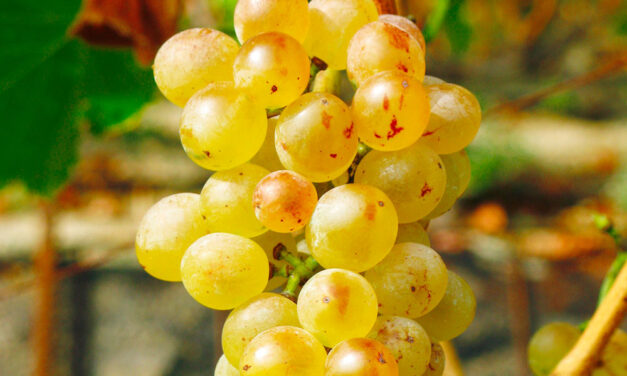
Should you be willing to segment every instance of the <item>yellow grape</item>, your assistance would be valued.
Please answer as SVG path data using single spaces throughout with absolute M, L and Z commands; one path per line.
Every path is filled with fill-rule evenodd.
M 202 210 L 207 220 L 208 226 L 211 232 L 226 232 L 248 237 L 255 237 L 267 231 L 263 224 L 256 218 L 254 209 L 252 205 L 253 194 L 257 183 L 269 173 L 265 168 L 248 163 L 229 170 L 216 172 L 208 179 L 201 192 Z
M 446 187 L 441 199 L 437 206 L 424 218 L 431 219 L 438 217 L 451 209 L 457 200 L 464 192 L 468 186 L 471 175 L 471 168 L 470 161 L 465 150 L 462 150 L 457 152 L 440 156 L 444 165 L 446 173 Z
M 209 85 L 191 98 L 185 107 L 181 117 L 179 133 L 184 150 L 191 159 L 203 168 L 216 171 L 232 168 L 248 161 L 257 153 L 263 143 L 267 128 L 267 120 L 265 110 L 242 92 L 234 88 L 232 83 L 220 82 Z
M 391 151 L 403 149 L 415 143 L 424 131 L 429 121 L 429 101 L 425 90 L 420 82 L 414 78 L 397 71 L 389 71 L 380 73 L 369 78 L 357 90 L 353 99 L 351 110 L 357 133 L 361 141 L 372 148 L 378 150 Z
M 427 127 L 422 137 L 425 143 L 439 154 L 449 154 L 463 149 L 471 143 L 478 131 L 481 120 L 481 109 L 479 103 L 473 94 L 463 87 L 454 84 L 442 83 L 444 84 L 429 85 L 425 87 L 427 91 L 431 107 L 431 116 Z
M 445 295 L 434 309 L 416 320 L 426 329 L 430 336 L 441 341 L 448 341 L 458 336 L 464 332 L 472 322 L 475 316 L 476 302 L 474 294 L 471 288 L 465 280 L 452 271 L 448 271 L 448 281 Z
M 362 337 L 369 333 L 377 317 L 377 302 L 375 292 L 365 278 L 356 273 L 341 269 L 327 269 L 318 273 L 306 282 L 299 295 L 297 307 L 298 317 L 304 329 L 311 333 L 325 346 L 332 347 L 344 340 L 355 337 Z
M 532 337 L 528 345 L 528 357 L 529 365 L 535 376 L 548 376 L 557 365 L 562 358 L 567 354 L 577 341 L 582 332 L 572 324 L 560 322 L 552 322 L 539 329 Z
M 287 170 L 281 170 L 269 174 L 258 183 L 253 194 L 253 204 L 256 217 L 264 225 L 272 231 L 283 233 L 293 232 L 303 228 L 308 223 L 317 203 L 317 191 L 313 184 L 300 174 Z
M 397 15 L 389 14 L 380 15 L 378 20 L 395 26 L 401 29 L 406 32 L 414 38 L 419 44 L 424 54 L 426 50 L 426 43 L 423 35 L 416 23 L 405 17 Z
M 430 358 L 429 363 L 425 372 L 421 376 L 442 376 L 445 366 L 445 355 L 442 347 L 439 343 L 433 342 L 431 344 L 431 354 Z
M 218 361 L 215 369 L 214 376 L 240 376 L 239 370 L 229 363 L 225 356 L 226 355 L 222 355 Z
M 268 231 L 263 234 L 251 239 L 263 248 L 270 262 L 272 271 L 271 276 L 266 287 L 266 291 L 272 291 L 285 284 L 287 278 L 276 275 L 276 272 L 280 269 L 288 265 L 286 261 L 279 259 L 279 251 L 282 249 L 293 254 L 297 254 L 297 247 L 295 238 L 291 234 L 279 233 L 271 231 Z
M 252 163 L 261 166 L 272 172 L 274 171 L 283 170 L 284 168 L 279 159 L 275 146 L 275 130 L 278 120 L 278 116 L 268 119 L 268 126 L 265 140 L 257 154 L 249 161 Z
M 270 32 L 255 36 L 247 41 L 242 47 L 234 62 L 234 75 L 236 87 L 246 90 L 255 100 L 267 108 L 273 108 L 286 106 L 298 98 L 307 87 L 310 73 L 310 63 L 307 54 L 298 41 L 288 35 L 275 32 Z
M 363 26 L 351 39 L 347 52 L 347 71 L 349 79 L 356 82 L 358 86 L 362 85 L 367 79 L 380 72 L 389 71 L 397 71 L 408 75 L 422 81 L 425 74 L 425 60 L 424 53 L 417 40 L 404 30 L 394 25 L 381 21 L 376 21 Z
M 416 322 L 407 318 L 395 316 L 379 316 L 368 337 L 376 340 L 383 344 L 394 356 L 398 365 L 399 370 L 401 375 L 422 375 L 427 369 L 431 355 L 431 341 L 426 331 Z
M 206 222 L 202 219 L 200 194 L 180 193 L 163 198 L 149 209 L 141 220 L 137 233 L 135 247 L 138 261 L 145 271 L 156 278 L 167 281 L 181 281 L 180 261 L 190 244 L 209 232 Z
M 309 27 L 308 0 L 238 0 L 234 14 L 234 26 L 236 34 L 240 42 L 243 43 L 249 39 L 260 34 L 268 32 L 280 32 L 289 35 L 302 43 L 305 38 Z
M 169 39 L 162 45 L 156 55 L 153 67 L 155 80 L 160 90 L 166 98 L 178 106 L 183 107 L 192 95 L 209 84 L 216 81 L 233 81 L 233 63 L 240 48 L 236 41 L 227 35 L 219 31 L 207 28 L 194 28 L 180 32 Z
M 612 336 L 604 349 L 597 367 L 592 371 L 592 376 L 623 376 L 627 375 L 627 333 L 620 329 L 617 329 Z
M 372 0 L 312 0 L 309 4 L 310 25 L 308 33 L 304 43 L 305 48 L 310 56 L 319 58 L 328 64 L 329 68 L 336 70 L 342 70 L 346 68 L 347 50 L 350 41 L 353 36 L 362 26 L 377 19 L 379 14 Z
M 374 267 L 366 272 L 365 276 L 376 292 L 379 305 L 379 313 L 386 315 L 393 315 L 414 318 L 424 315 L 436 307 L 445 294 L 448 279 L 446 266 L 437 252 L 425 245 L 414 243 L 401 243 L 394 246 L 386 258 Z
M 246 347 L 255 336 L 268 329 L 280 326 L 291 326 L 300 327 L 297 313 L 296 304 L 287 298 L 275 293 L 262 293 L 243 304 L 232 311 L 227 318 L 222 329 L 222 347 L 225 355 L 231 364 L 240 364 L 240 359 Z
M 432 150 L 421 142 L 418 142 L 408 148 L 399 151 L 391 152 L 371 151 L 360 161 L 355 174 L 355 183 L 370 184 L 380 189 L 387 194 L 395 205 L 400 223 L 409 223 L 414 222 L 424 217 L 434 209 L 444 194 L 446 185 L 446 173 L 441 158 Z
M 266 330 L 255 337 L 246 348 L 240 360 L 239 368 L 241 376 L 323 376 L 326 357 L 326 352 L 323 346 L 310 333 L 303 329 L 289 326 L 282 326 Z
M 399 376 L 399 368 L 393 354 L 382 344 L 376 340 L 365 338 L 352 338 L 341 343 L 332 349 L 327 358 L 325 376 L 363 376 L 367 375 L 386 376 Z
M 327 93 L 307 93 L 291 104 L 282 112 L 275 130 L 275 147 L 282 164 L 287 168 L 297 172 L 314 182 L 323 182 L 331 180 L 341 175 L 351 164 L 357 152 L 358 138 L 354 131 L 352 119 L 349 108 L 339 98 Z
M 210 308 L 220 310 L 228 310 L 236 307 L 263 291 L 268 281 L 269 269 L 269 262 L 262 248 L 252 240 L 236 235 L 224 233 L 214 233 L 205 236 L 194 242 L 187 250 L 181 261 L 181 274 L 183 285 L 190 295 L 200 303 Z
M 446 83 L 447 82 L 437 77 L 428 75 L 425 75 L 423 82 L 424 87 L 425 86 L 430 85 L 437 85 Z
M 413 223 L 399 224 L 398 228 L 398 232 L 396 240 L 396 244 L 401 243 L 409 242 L 422 244 L 430 247 L 431 243 L 428 234 L 420 222 L 411 222 Z
M 308 247 L 315 259 L 326 268 L 340 268 L 360 272 L 370 269 L 385 257 L 391 249 L 395 241 L 398 227 L 397 214 L 389 198 L 377 188 L 371 186 L 359 184 L 347 184 L 332 189 L 324 194 L 320 199 L 309 224 L 306 228 L 306 236 Z

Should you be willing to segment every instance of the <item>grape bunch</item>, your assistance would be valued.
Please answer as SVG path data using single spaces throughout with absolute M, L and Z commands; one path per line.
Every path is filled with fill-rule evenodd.
M 480 107 L 475 97 L 465 88 L 425 75 L 425 41 L 417 25 L 400 15 L 378 15 L 374 0 L 239 0 L 233 18 L 238 41 L 214 29 L 198 28 L 182 31 L 165 42 L 154 59 L 154 77 L 164 97 L 183 108 L 180 124 L 181 144 L 191 160 L 212 173 L 200 193 L 180 193 L 162 199 L 147 212 L 138 229 L 135 248 L 139 262 L 148 274 L 165 281 L 180 281 L 195 300 L 211 309 L 231 310 L 222 332 L 223 353 L 214 375 L 269 376 L 375 375 L 386 376 L 442 375 L 445 359 L 439 342 L 450 340 L 465 331 L 474 318 L 476 301 L 468 282 L 450 270 L 432 248 L 425 230 L 430 220 L 448 211 L 469 185 L 470 163 L 464 148 L 472 141 L 480 125 Z

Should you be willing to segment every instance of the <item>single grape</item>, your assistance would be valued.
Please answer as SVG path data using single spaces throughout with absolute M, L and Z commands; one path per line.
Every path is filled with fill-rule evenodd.
M 537 376 L 548 376 L 563 357 L 567 354 L 577 341 L 581 333 L 577 327 L 568 323 L 560 322 L 554 322 L 546 325 L 539 329 L 532 337 L 528 346 L 528 359 L 531 370 Z
M 389 198 L 382 192 L 376 188 L 370 186 L 358 184 L 347 184 L 332 189 L 324 194 L 320 199 L 309 224 L 306 228 L 306 236 L 308 247 L 315 259 L 325 268 L 340 268 L 360 272 L 370 269 L 385 257 L 391 249 L 395 241 L 398 227 L 397 214 Z
M 304 43 L 305 48 L 311 57 L 316 57 L 324 61 L 331 69 L 342 70 L 346 68 L 347 54 L 348 45 L 352 37 L 362 26 L 377 19 L 379 14 L 372 0 L 312 0 L 309 4 L 310 28 Z
M 242 92 L 234 88 L 232 83 L 220 82 L 211 84 L 194 95 L 185 106 L 181 117 L 179 133 L 184 150 L 192 160 L 203 168 L 216 171 L 232 168 L 248 161 L 257 153 L 263 143 L 267 128 L 267 120 L 265 110 Z
M 423 81 L 423 85 L 425 86 L 430 85 L 435 85 L 447 83 L 444 80 L 434 76 L 426 75 L 425 76 Z
M 289 35 L 302 43 L 305 38 L 309 27 L 308 0 L 239 0 L 236 5 L 233 19 L 236 34 L 240 42 L 243 43 L 249 39 L 260 34 L 268 32 L 280 32 Z
M 246 90 L 255 100 L 267 108 L 273 108 L 286 106 L 298 98 L 307 87 L 309 79 L 310 63 L 307 54 L 298 41 L 288 35 L 275 32 L 270 32 L 255 36 L 247 41 L 242 47 L 234 62 L 234 75 L 236 87 Z
M 465 280 L 452 271 L 448 271 L 448 281 L 445 294 L 439 303 L 435 308 L 425 315 L 416 319 L 425 329 L 431 337 L 435 338 L 441 341 L 448 341 L 458 336 L 464 332 L 472 322 L 475 316 L 476 302 L 474 294 L 471 288 Z
M 414 78 L 421 82 L 425 74 L 425 60 L 424 53 L 417 40 L 404 30 L 394 25 L 381 21 L 376 21 L 363 26 L 351 39 L 347 52 L 347 71 L 349 79 L 356 82 L 359 87 L 369 78 L 377 73 L 387 71 L 398 71 Z
M 431 247 L 431 243 L 428 234 L 420 222 L 411 222 L 413 223 L 399 224 L 398 228 L 398 232 L 396 240 L 396 244 L 408 242 L 422 244 Z
M 400 150 L 409 146 L 416 142 L 426 128 L 429 121 L 429 101 L 425 90 L 420 82 L 414 78 L 396 71 L 389 71 L 380 73 L 367 79 L 357 90 L 353 99 L 351 110 L 357 133 L 362 142 L 374 149 L 388 151 Z
M 314 182 L 322 182 L 332 180 L 346 171 L 351 164 L 357 152 L 358 138 L 354 131 L 352 119 L 349 108 L 339 98 L 327 93 L 307 93 L 286 108 L 280 116 L 275 132 L 275 147 L 282 164 L 287 168 L 297 172 Z
M 255 337 L 246 348 L 240 360 L 239 368 L 241 376 L 323 376 L 326 357 L 326 352 L 323 346 L 307 330 L 289 326 L 281 326 L 266 330 Z
M 363 337 L 370 331 L 377 317 L 377 302 L 375 292 L 365 278 L 356 273 L 341 269 L 326 269 L 310 278 L 300 292 L 297 305 L 298 317 L 304 329 L 310 332 L 325 346 L 332 347 L 344 340 L 355 337 Z
M 326 364 L 326 371 L 325 376 L 362 376 L 366 375 L 387 376 L 399 376 L 399 368 L 393 354 L 382 344 L 376 340 L 365 338 L 353 338 L 340 343 L 334 347 L 327 357 Z
M 410 35 L 417 41 L 421 48 L 424 54 L 426 50 L 426 43 L 423 35 L 416 23 L 405 17 L 397 15 L 389 14 L 380 15 L 378 20 L 395 26 L 401 29 L 406 32 Z
M 219 31 L 207 28 L 194 28 L 182 31 L 168 39 L 160 48 L 156 54 L 153 67 L 154 71 L 154 77 L 158 87 L 165 97 L 178 106 L 183 107 L 192 95 L 209 84 L 216 81 L 233 81 L 233 63 L 240 48 L 236 41 L 227 35 Z
M 215 369 L 214 376 L 240 376 L 239 370 L 229 363 L 225 356 L 226 355 L 222 355 L 218 361 Z
M 442 347 L 439 343 L 433 342 L 431 344 L 431 354 L 430 358 L 429 363 L 425 372 L 421 376 L 442 376 L 445 366 L 445 355 Z
M 400 223 L 411 223 L 423 218 L 435 208 L 441 199 L 446 189 L 446 174 L 442 160 L 435 152 L 420 141 L 408 148 L 393 152 L 372 151 L 365 156 L 358 165 L 354 178 L 356 183 L 372 185 L 382 190 L 392 201 L 397 211 Z
M 446 173 L 446 187 L 441 199 L 438 204 L 425 218 L 430 219 L 436 218 L 450 210 L 457 200 L 464 192 L 468 186 L 471 175 L 471 168 L 470 161 L 465 150 L 462 150 L 457 152 L 440 156 L 444 165 Z
M 627 376 L 627 333 L 620 329 L 617 329 L 612 336 L 604 349 L 600 359 L 596 367 L 592 372 L 592 376 Z
M 183 285 L 190 295 L 200 303 L 210 308 L 220 310 L 228 310 L 236 307 L 263 291 L 268 281 L 269 269 L 269 262 L 262 248 L 251 240 L 237 235 L 222 233 L 213 233 L 202 237 L 193 243 L 187 250 L 181 261 L 181 274 Z
M 249 161 L 252 163 L 261 166 L 272 172 L 285 169 L 278 156 L 275 146 L 275 130 L 278 120 L 278 116 L 268 119 L 268 126 L 265 140 L 257 154 Z
M 181 259 L 187 248 L 196 240 L 209 232 L 206 221 L 202 218 L 200 194 L 180 193 L 163 198 L 148 210 L 141 221 L 137 232 L 135 246 L 138 262 L 146 272 L 156 278 L 167 281 L 181 281 L 180 266 Z
M 281 170 L 272 173 L 263 178 L 257 185 L 253 194 L 252 204 L 257 218 L 261 223 L 273 231 L 284 233 L 293 232 L 305 227 L 309 220 L 315 208 L 318 199 L 316 190 L 313 184 L 300 174 L 287 170 Z
M 272 277 L 270 278 L 266 287 L 266 291 L 272 291 L 285 284 L 287 278 L 277 275 L 278 270 L 288 266 L 287 262 L 279 258 L 281 249 L 293 254 L 297 254 L 297 247 L 295 239 L 291 234 L 279 233 L 271 231 L 268 231 L 263 234 L 251 239 L 263 248 L 270 262 L 272 271 L 271 273 Z
M 368 337 L 376 340 L 384 345 L 393 355 L 398 365 L 399 371 L 401 375 L 422 375 L 427 369 L 431 356 L 431 341 L 426 331 L 416 322 L 407 318 L 395 316 L 380 316 L 377 320 Z
M 225 355 L 231 364 L 240 364 L 240 359 L 246 347 L 255 336 L 268 329 L 280 326 L 289 326 L 300 327 L 297 313 L 296 304 L 287 298 L 275 293 L 262 293 L 243 304 L 232 311 L 227 318 L 222 329 L 222 347 Z
M 464 88 L 453 84 L 445 83 L 425 86 L 428 94 L 431 107 L 431 115 L 428 126 L 422 136 L 423 141 L 439 154 L 449 154 L 463 149 L 471 143 L 478 131 L 481 120 L 481 109 L 479 103 L 473 94 Z
M 446 266 L 437 252 L 425 245 L 414 243 L 402 243 L 394 246 L 386 258 L 374 267 L 366 272 L 365 276 L 376 292 L 379 305 L 379 313 L 386 315 L 393 315 L 412 318 L 424 315 L 436 307 L 445 294 L 448 279 Z

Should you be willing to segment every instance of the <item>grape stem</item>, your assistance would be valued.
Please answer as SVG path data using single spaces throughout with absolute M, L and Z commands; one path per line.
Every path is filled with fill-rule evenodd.
M 615 228 L 607 216 L 598 213 L 594 218 L 594 222 L 597 227 L 612 237 L 619 249 L 616 257 L 609 269 L 603 281 L 599 292 L 599 296 L 597 306 L 600 305 L 612 286 L 621 269 L 627 260 L 627 251 L 620 249 L 622 241 L 621 236 Z
M 377 8 L 379 14 L 398 14 L 398 10 L 397 5 L 395 0 L 374 0 L 375 4 Z
M 302 259 L 286 250 L 284 246 L 279 251 L 278 258 L 287 262 L 292 267 L 291 271 L 288 271 L 287 266 L 284 267 L 281 274 L 274 274 L 277 275 L 286 276 L 288 280 L 282 294 L 292 300 L 296 300 L 296 291 L 299 285 L 311 277 L 319 265 L 315 259 L 310 256 L 303 261 Z

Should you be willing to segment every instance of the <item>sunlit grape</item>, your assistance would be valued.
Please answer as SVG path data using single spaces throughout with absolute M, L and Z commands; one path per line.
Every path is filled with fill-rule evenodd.
M 308 0 L 238 0 L 234 14 L 234 23 L 235 31 L 240 42 L 243 43 L 255 36 L 267 32 L 280 32 L 289 35 L 297 40 L 301 42 L 305 39 L 309 27 Z
M 267 127 L 266 111 L 249 97 L 233 87 L 232 83 L 223 82 L 211 84 L 194 95 L 189 101 L 185 107 L 181 117 L 179 133 L 184 150 L 193 161 L 202 167 L 211 170 L 225 170 L 244 163 L 252 158 L 260 148 L 265 138 Z
M 212 309 L 225 310 L 234 308 L 263 291 L 268 280 L 269 270 L 268 260 L 262 248 L 251 240 L 237 235 L 222 233 L 214 233 L 202 237 L 193 243 L 187 250 L 181 261 L 181 275 L 183 284 L 190 295 L 200 303 Z
M 446 188 L 439 203 L 425 218 L 430 219 L 438 217 L 448 211 L 455 203 L 457 199 L 461 196 L 468 186 L 471 175 L 471 168 L 470 161 L 464 149 L 457 152 L 440 156 L 445 167 L 446 175 Z
M 272 172 L 274 171 L 283 170 L 284 168 L 279 159 L 275 146 L 275 130 L 278 120 L 278 116 L 268 119 L 268 126 L 266 136 L 263 144 L 255 156 L 249 161 L 252 163 L 263 167 Z
M 288 264 L 284 260 L 280 259 L 280 251 L 283 250 L 290 253 L 295 254 L 297 253 L 297 247 L 295 239 L 291 234 L 279 233 L 271 231 L 268 231 L 263 234 L 251 239 L 263 248 L 270 262 L 272 270 L 272 277 L 270 278 L 266 287 L 266 291 L 271 291 L 285 284 L 287 278 L 277 275 L 278 271 L 286 266 Z
M 371 268 L 386 256 L 394 244 L 398 228 L 396 212 L 389 198 L 382 192 L 376 188 L 370 186 L 358 184 L 347 184 L 332 189 L 323 195 L 320 199 L 309 224 L 306 229 L 306 236 L 309 249 L 316 260 L 326 268 L 340 268 L 360 272 Z
M 398 232 L 396 241 L 397 245 L 399 243 L 409 242 L 423 244 L 430 247 L 431 243 L 428 234 L 420 222 L 411 222 L 413 223 L 399 224 L 398 228 Z
M 215 369 L 214 376 L 240 376 L 239 370 L 229 363 L 225 356 L 223 354 L 219 359 Z
M 399 376 L 399 369 L 393 354 L 382 344 L 376 340 L 365 338 L 354 338 L 342 342 L 332 349 L 327 358 L 325 376 L 363 376 L 367 375 L 386 376 Z
M 357 90 L 353 99 L 351 110 L 357 133 L 361 141 L 374 149 L 379 150 L 391 151 L 405 148 L 416 142 L 426 128 L 429 121 L 429 101 L 425 90 L 420 82 L 414 78 L 396 71 L 389 71 L 380 73 L 367 79 Z
M 403 30 L 409 34 L 418 42 L 421 47 L 423 52 L 426 51 L 426 43 L 424 37 L 422 33 L 418 27 L 415 22 L 411 21 L 409 18 L 397 15 L 389 14 L 384 14 L 379 16 L 379 20 L 384 22 L 395 26 Z
M 434 76 L 426 75 L 425 76 L 423 81 L 423 85 L 425 86 L 430 85 L 435 85 L 442 84 L 446 83 L 446 81 L 440 78 Z
M 178 106 L 183 107 L 192 95 L 212 82 L 219 81 L 233 81 L 233 75 L 232 65 L 239 50 L 237 42 L 227 35 L 219 31 L 207 28 L 195 28 L 183 31 L 173 36 L 161 46 L 155 57 L 153 68 L 155 80 L 159 88 L 166 98 Z
M 546 325 L 539 329 L 532 337 L 528 346 L 528 359 L 531 370 L 537 376 L 548 376 L 563 357 L 567 354 L 577 341 L 581 333 L 577 327 L 568 323 L 560 322 L 554 322 Z
M 445 355 L 442 347 L 439 343 L 431 342 L 431 354 L 430 358 L 429 363 L 425 372 L 421 376 L 442 376 L 445 366 Z

